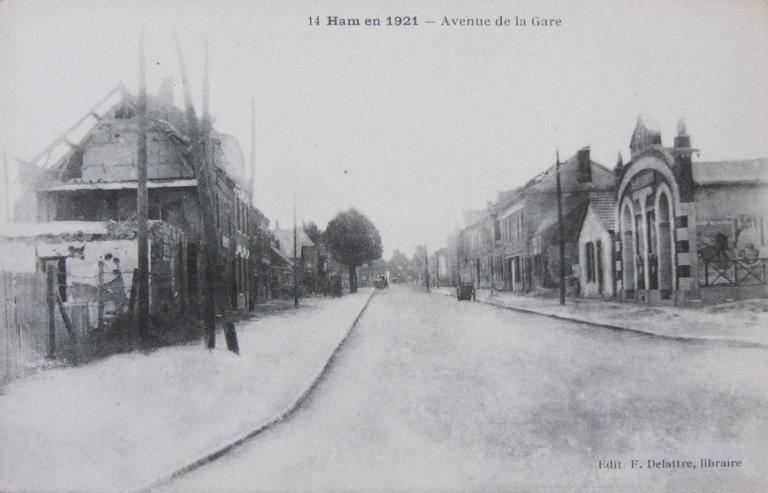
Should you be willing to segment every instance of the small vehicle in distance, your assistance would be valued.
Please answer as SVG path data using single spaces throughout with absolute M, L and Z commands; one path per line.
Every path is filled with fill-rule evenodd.
M 385 276 L 382 275 L 377 277 L 374 281 L 374 287 L 379 290 L 388 289 L 388 282 Z
M 460 301 L 465 300 L 472 301 L 476 301 L 476 292 L 475 287 L 473 282 L 459 281 L 457 288 L 457 300 Z

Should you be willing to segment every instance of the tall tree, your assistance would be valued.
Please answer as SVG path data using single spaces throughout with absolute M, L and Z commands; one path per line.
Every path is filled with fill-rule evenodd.
M 303 226 L 303 230 L 312 242 L 317 245 L 322 242 L 323 231 L 319 229 L 319 227 L 313 222 L 309 222 Z
M 328 223 L 324 235 L 325 241 L 334 259 L 348 267 L 349 275 L 350 293 L 355 293 L 357 289 L 356 267 L 381 257 L 382 251 L 381 238 L 379 232 L 373 223 L 363 214 L 353 208 L 347 211 L 341 212 Z

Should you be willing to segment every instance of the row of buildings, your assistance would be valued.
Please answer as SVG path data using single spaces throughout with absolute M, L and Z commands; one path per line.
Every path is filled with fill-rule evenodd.
M 625 163 L 620 155 L 612 171 L 591 159 L 589 146 L 582 149 L 560 165 L 564 231 L 566 284 L 569 294 L 651 304 L 684 306 L 768 296 L 767 273 L 766 215 L 768 211 L 768 159 L 701 162 L 694 159 L 697 149 L 693 148 L 684 121 L 680 121 L 671 147 L 665 146 L 658 126 L 646 117 L 639 117 L 630 141 L 630 160 Z M 560 286 L 559 234 L 555 166 L 551 167 L 520 187 L 502 192 L 482 210 L 465 212 L 465 227 L 449 240 L 450 252 L 442 260 L 456 280 L 472 281 L 479 287 L 527 294 Z
M 16 204 L 14 222 L 0 230 L 0 271 L 21 272 L 44 271 L 49 264 L 55 269 L 60 298 L 70 307 L 81 306 L 89 313 L 90 326 L 127 310 L 137 263 L 137 145 L 139 134 L 137 99 L 120 85 L 32 162 L 19 163 L 21 195 Z M 217 246 L 219 267 L 215 285 L 218 312 L 254 310 L 255 306 L 276 297 L 292 295 L 295 257 L 302 291 L 317 292 L 327 275 L 327 253 L 298 229 L 298 248 L 294 252 L 293 229 L 270 228 L 270 220 L 252 204 L 255 176 L 247 177 L 244 157 L 236 138 L 213 129 L 211 139 L 215 178 L 212 195 L 218 240 Z M 147 97 L 147 145 L 150 269 L 150 312 L 155 316 L 194 313 L 200 305 L 202 223 L 197 180 L 192 164 L 190 134 L 185 113 L 174 105 L 172 81 L 164 81 L 157 96 Z

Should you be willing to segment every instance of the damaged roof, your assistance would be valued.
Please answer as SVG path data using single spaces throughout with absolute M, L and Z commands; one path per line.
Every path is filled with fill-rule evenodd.
M 120 83 L 60 136 L 35 157 L 26 162 L 44 170 L 55 171 L 59 176 L 54 179 L 64 182 L 81 177 L 82 156 L 86 145 L 102 124 L 117 121 L 123 121 L 130 126 L 134 124 L 137 99 Z M 190 169 L 178 177 L 188 178 L 195 175 L 184 156 L 188 152 L 191 141 L 185 112 L 174 105 L 171 96 L 162 97 L 147 95 L 147 117 L 149 129 L 162 133 L 176 145 L 180 155 L 181 165 Z M 223 171 L 242 188 L 247 188 L 244 156 L 237 140 L 234 136 L 213 130 L 211 136 L 216 145 L 214 161 L 217 167 Z

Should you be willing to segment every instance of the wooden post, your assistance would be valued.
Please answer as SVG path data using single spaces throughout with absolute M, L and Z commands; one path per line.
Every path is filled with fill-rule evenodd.
M 560 305 L 565 305 L 565 287 L 565 275 L 564 230 L 562 204 L 562 196 L 560 172 L 559 150 L 557 151 L 556 170 L 556 188 L 558 215 L 559 243 L 560 271 Z
M 54 291 L 57 288 L 55 282 L 55 275 L 53 266 L 49 264 L 46 267 L 46 298 L 48 310 L 48 346 L 47 359 L 55 359 L 55 319 L 56 299 Z
M 147 224 L 148 220 L 147 160 L 147 144 L 146 140 L 147 126 L 146 108 L 147 104 L 145 73 L 144 46 L 144 33 L 142 32 L 139 45 L 139 73 L 138 122 L 139 127 L 138 138 L 137 161 L 137 211 L 138 233 L 138 260 L 139 280 L 137 292 L 138 298 L 138 312 L 136 318 L 136 332 L 141 342 L 144 338 L 149 324 L 149 281 L 148 234 Z M 101 271 L 103 267 L 100 262 L 100 286 L 101 284 Z M 103 316 L 100 312 L 100 323 Z
M 97 311 L 98 329 L 100 333 L 103 333 L 104 327 L 104 310 L 105 306 L 104 297 L 104 263 L 102 259 L 98 263 L 98 306 Z
M 6 150 L 4 148 L 3 155 L 3 170 L 4 176 L 5 194 L 6 223 L 12 223 L 12 209 L 11 190 L 7 158 Z
M 203 131 L 201 131 L 192 100 L 184 57 L 178 39 L 176 39 L 176 48 L 184 91 L 185 108 L 192 145 L 190 152 L 198 184 L 197 192 L 200 206 L 203 231 L 203 241 L 201 247 L 204 263 L 203 274 L 200 278 L 201 289 L 203 294 L 203 314 L 206 346 L 209 350 L 215 347 L 215 300 L 214 283 L 217 273 L 219 235 L 216 228 L 213 205 L 213 200 L 215 177 L 215 165 L 210 140 L 211 124 L 209 116 L 204 111 L 203 126 Z M 204 94 L 204 107 L 207 112 L 208 102 L 208 90 Z M 206 64 L 206 80 L 207 78 L 207 62 Z
M 133 318 L 135 313 L 136 297 L 138 278 L 140 274 L 138 269 L 134 269 L 132 277 L 131 288 L 130 287 L 129 297 L 128 312 L 130 317 Z
M 0 383 L 4 382 L 6 379 L 10 380 L 12 376 L 12 369 L 11 360 L 16 358 L 11 357 L 11 329 L 9 321 L 9 295 L 7 283 L 7 277 L 13 274 L 7 272 L 0 272 L 0 302 L 0 312 L 2 312 L 4 320 L 4 328 L 5 332 L 4 336 L 5 344 L 6 374 L 4 379 L 0 373 Z
M 256 137 L 255 126 L 255 101 L 252 97 L 251 112 L 251 145 L 249 162 L 251 175 L 250 178 L 250 205 L 255 205 L 255 186 L 256 182 L 255 167 L 255 141 Z
M 293 241 L 294 253 L 293 280 L 294 302 L 294 307 L 298 307 L 299 301 L 298 284 L 298 280 L 297 278 L 299 269 L 297 265 L 298 261 L 297 242 L 296 208 L 295 200 L 295 196 L 294 194 L 293 207 Z
M 55 290 L 56 303 L 59 309 L 63 322 L 68 333 L 74 342 L 78 340 L 75 332 L 70 318 L 67 312 L 60 295 L 58 291 L 59 290 Z
M 239 347 L 238 342 L 237 335 L 234 323 L 231 321 L 227 321 L 224 325 L 225 338 L 228 350 L 233 352 L 239 355 Z

